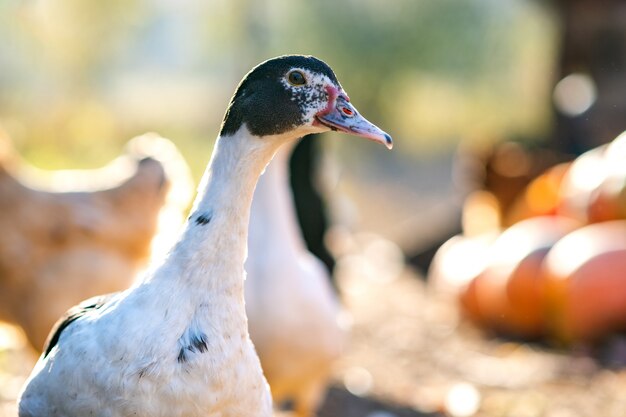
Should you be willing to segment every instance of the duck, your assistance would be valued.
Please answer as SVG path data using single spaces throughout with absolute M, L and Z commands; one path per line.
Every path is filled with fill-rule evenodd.
M 325 173 L 328 163 L 322 141 L 315 137 L 319 135 L 308 135 L 299 140 L 291 154 L 289 162 L 290 182 L 292 193 L 293 201 L 303 238 L 309 251 L 323 263 L 328 271 L 332 284 L 336 291 L 340 290 L 334 278 L 334 271 L 336 264 L 334 255 L 327 246 L 325 236 L 331 226 L 331 222 L 328 201 L 328 187 L 333 180 Z
M 69 308 L 85 299 L 99 294 L 126 289 L 131 285 L 139 271 L 147 265 L 162 216 L 167 212 L 178 217 L 180 227 L 185 206 L 191 199 L 191 178 L 184 160 L 170 141 L 154 134 L 147 134 L 131 139 L 127 144 L 124 153 L 101 169 L 44 171 L 24 161 L 13 148 L 7 135 L 0 140 L 0 198 L 0 319 L 22 329 L 34 353 L 40 353 L 50 331 L 60 316 Z M 176 185 L 176 196 L 171 192 Z
M 308 250 L 298 223 L 292 194 L 289 187 L 289 160 L 294 143 L 288 143 L 279 150 L 258 181 L 252 204 L 248 240 L 249 255 L 246 264 L 247 277 L 244 288 L 250 335 L 258 353 L 264 373 L 269 383 L 274 403 L 278 405 L 290 401 L 297 417 L 311 417 L 323 400 L 333 363 L 340 356 L 345 335 L 339 324 L 340 304 L 332 287 L 330 277 L 325 264 Z
M 247 238 L 252 198 L 257 180 L 280 146 L 308 134 L 335 130 L 360 136 L 392 147 L 392 137 L 359 114 L 328 64 L 312 56 L 285 55 L 262 62 L 245 75 L 232 96 L 190 214 L 179 236 L 165 256 L 155 260 L 137 284 L 124 291 L 90 299 L 69 310 L 51 332 L 45 349 L 19 394 L 18 413 L 20 417 L 127 416 L 176 416 L 267 417 L 272 415 L 271 394 L 249 334 L 244 298 L 244 264 L 247 254 Z

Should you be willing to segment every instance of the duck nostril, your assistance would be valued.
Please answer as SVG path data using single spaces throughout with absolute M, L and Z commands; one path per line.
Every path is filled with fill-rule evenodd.
M 348 116 L 353 116 L 354 114 L 354 113 L 351 109 L 344 107 L 341 109 L 344 114 Z

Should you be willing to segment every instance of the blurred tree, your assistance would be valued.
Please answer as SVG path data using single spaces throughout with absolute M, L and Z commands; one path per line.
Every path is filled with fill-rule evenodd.
M 112 94 L 118 101 L 127 87 L 143 95 L 148 89 L 154 95 L 159 86 L 172 90 L 191 76 L 213 81 L 205 93 L 220 104 L 245 71 L 264 58 L 283 53 L 312 53 L 332 63 L 349 91 L 358 99 L 363 111 L 382 124 L 391 126 L 396 139 L 421 151 L 454 144 L 460 136 L 493 137 L 511 132 L 544 129 L 546 125 L 542 104 L 545 89 L 541 81 L 550 67 L 551 24 L 542 7 L 523 0 L 396 0 L 384 3 L 374 0 L 335 2 L 328 0 L 283 2 L 276 0 L 215 0 L 207 3 L 200 0 L 114 0 L 107 2 L 92 0 L 34 0 L 30 2 L 0 2 L 0 36 L 8 41 L 0 43 L 0 79 L 2 115 L 13 113 L 43 129 L 37 134 L 24 127 L 25 141 L 38 141 L 44 130 L 53 135 L 45 140 L 80 147 L 79 135 L 102 139 L 108 135 L 125 137 L 147 127 L 137 122 L 137 112 L 118 111 L 109 100 Z M 146 125 L 161 131 L 188 132 L 190 126 L 177 126 L 180 120 L 168 119 L 167 96 L 160 100 L 148 98 L 145 113 L 157 110 Z M 218 123 L 221 106 L 202 121 L 185 119 L 185 123 L 203 123 L 204 131 Z M 65 125 L 81 128 L 67 129 L 61 120 L 79 120 Z M 164 78 L 149 78 L 150 74 L 168 75 Z M 137 90 L 129 82 L 142 84 Z M 176 118 L 181 112 L 169 111 Z M 82 106 L 90 109 L 82 115 Z

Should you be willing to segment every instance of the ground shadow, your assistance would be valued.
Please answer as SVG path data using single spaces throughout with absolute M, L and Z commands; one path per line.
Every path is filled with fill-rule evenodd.
M 329 389 L 326 400 L 322 407 L 318 413 L 318 417 L 373 417 L 382 416 L 407 417 L 442 417 L 444 414 L 434 413 L 421 413 L 413 409 L 383 402 L 379 400 L 367 397 L 361 397 L 354 395 L 342 388 L 334 386 Z

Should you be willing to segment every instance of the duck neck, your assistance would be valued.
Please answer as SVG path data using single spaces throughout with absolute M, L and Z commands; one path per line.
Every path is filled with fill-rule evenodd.
M 251 135 L 244 126 L 232 136 L 218 137 L 211 160 L 202 179 L 198 194 L 186 225 L 179 240 L 166 259 L 166 269 L 173 268 L 177 269 L 176 275 L 181 282 L 176 285 L 190 286 L 198 294 L 219 291 L 239 297 L 243 297 L 243 266 L 247 253 L 247 234 L 252 197 L 258 178 L 278 148 L 287 138 L 266 137 L 262 138 Z
M 280 149 L 259 180 L 253 199 L 249 233 L 249 246 L 259 252 L 275 249 L 284 253 L 305 251 L 305 244 L 298 226 L 297 216 L 289 182 L 289 158 L 293 150 L 295 141 Z M 272 244 L 269 248 L 267 243 L 270 236 L 272 237 Z

